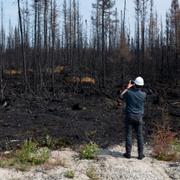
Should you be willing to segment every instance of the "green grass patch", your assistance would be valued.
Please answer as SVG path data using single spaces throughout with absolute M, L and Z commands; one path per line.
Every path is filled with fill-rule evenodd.
M 39 165 L 45 163 L 49 158 L 50 152 L 48 148 L 47 147 L 43 148 L 39 148 L 37 143 L 30 140 L 29 141 L 25 141 L 22 145 L 20 149 L 15 152 L 11 152 L 10 154 L 1 157 L 0 162 L 0 167 L 13 167 L 20 170 L 25 171 L 23 170 L 28 170 L 31 166 L 35 165 Z
M 67 178 L 73 179 L 75 175 L 74 171 L 73 170 L 69 170 L 65 172 L 64 176 Z
M 21 149 L 16 152 L 16 157 L 20 162 L 24 164 L 28 163 L 32 165 L 36 165 L 41 164 L 47 161 L 48 160 L 50 151 L 49 150 L 47 147 L 43 148 L 38 148 L 38 144 L 36 142 L 30 141 L 25 141 L 21 148 Z
M 99 152 L 99 148 L 97 144 L 93 143 L 88 143 L 90 144 L 86 144 L 81 147 L 79 154 L 80 154 L 80 158 L 83 159 L 94 159 L 97 155 Z
M 176 139 L 172 142 L 173 147 L 175 150 L 176 151 L 180 153 L 180 140 Z
M 61 138 L 60 139 L 51 137 L 50 135 L 46 135 L 43 141 L 42 145 L 47 147 L 51 149 L 55 149 L 68 147 L 71 146 L 70 140 L 69 142 L 67 139 Z

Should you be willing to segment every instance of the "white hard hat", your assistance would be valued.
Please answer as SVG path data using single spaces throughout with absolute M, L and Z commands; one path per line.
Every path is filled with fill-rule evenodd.
M 144 85 L 144 81 L 142 77 L 137 77 L 134 81 L 135 84 L 139 86 L 143 86 Z

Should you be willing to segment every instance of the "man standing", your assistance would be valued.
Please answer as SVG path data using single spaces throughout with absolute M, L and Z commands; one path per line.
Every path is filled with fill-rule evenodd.
M 142 159 L 145 157 L 143 151 L 143 132 L 142 128 L 143 122 L 144 108 L 144 104 L 146 97 L 146 93 L 141 90 L 141 89 L 144 85 L 144 81 L 142 77 L 138 77 L 132 82 L 130 81 L 127 86 L 127 87 L 121 94 L 121 98 L 126 102 L 125 113 L 125 137 L 126 137 L 125 141 L 126 141 L 125 145 L 126 149 L 126 154 L 125 152 L 124 157 L 129 158 L 131 158 L 132 138 L 132 129 L 136 129 L 135 130 L 137 136 L 138 150 L 138 159 Z

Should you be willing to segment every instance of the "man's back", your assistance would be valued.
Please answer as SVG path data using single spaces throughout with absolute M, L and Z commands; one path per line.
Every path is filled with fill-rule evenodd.
M 131 88 L 124 94 L 124 99 L 126 103 L 126 107 L 125 112 L 128 114 L 143 115 L 144 113 L 144 104 L 146 96 L 146 93 L 142 91 L 138 88 L 133 88 L 135 87 Z

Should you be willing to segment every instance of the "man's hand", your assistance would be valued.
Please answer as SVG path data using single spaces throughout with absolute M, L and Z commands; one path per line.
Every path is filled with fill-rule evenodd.
M 130 80 L 125 90 L 121 93 L 120 98 L 123 99 L 123 95 L 127 92 L 127 90 L 133 86 L 135 85 L 130 81 L 132 80 Z
M 131 80 L 130 80 L 127 86 L 127 89 L 131 88 L 131 87 L 135 85 L 131 83 Z

